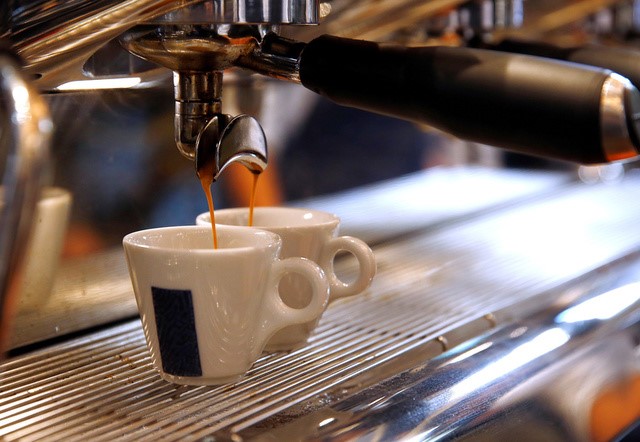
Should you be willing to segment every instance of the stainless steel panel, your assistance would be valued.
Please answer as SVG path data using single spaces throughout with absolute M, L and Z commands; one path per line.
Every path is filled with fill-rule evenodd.
M 610 440 L 621 434 L 640 414 L 637 404 L 637 387 L 640 377 L 636 349 L 640 336 L 640 285 L 637 281 L 640 269 L 637 259 L 632 271 L 634 282 L 603 293 L 598 291 L 573 304 L 555 305 L 532 317 L 499 328 L 448 353 L 331 406 L 261 436 L 258 440 L 334 440 L 478 440 L 563 441 Z

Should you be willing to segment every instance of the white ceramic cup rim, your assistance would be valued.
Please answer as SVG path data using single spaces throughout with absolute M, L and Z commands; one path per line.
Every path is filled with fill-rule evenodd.
M 123 237 L 123 243 L 135 247 L 164 252 L 187 252 L 191 254 L 213 254 L 217 255 L 233 253 L 249 249 L 267 249 L 275 246 L 279 247 L 281 243 L 280 237 L 272 232 L 240 226 L 216 226 L 218 240 L 226 241 L 227 235 L 232 235 L 235 240 L 241 239 L 241 244 L 229 246 L 223 243 L 222 247 L 214 248 L 211 228 L 206 226 L 190 226 L 175 226 L 152 228 L 133 232 Z M 186 247 L 186 241 L 170 242 L 176 237 L 184 234 L 195 235 L 204 242 L 196 247 Z
M 262 228 L 271 230 L 276 229 L 299 229 L 325 227 L 336 227 L 340 222 L 340 218 L 336 215 L 332 213 L 310 209 L 291 207 L 255 207 L 254 212 L 253 227 L 258 229 Z M 214 214 L 216 218 L 216 225 L 235 226 L 239 226 L 238 223 L 229 223 L 228 219 L 232 217 L 245 217 L 248 221 L 249 207 L 242 207 L 240 208 L 231 208 L 216 210 Z M 210 212 L 203 212 L 196 217 L 196 223 L 199 225 L 211 225 Z

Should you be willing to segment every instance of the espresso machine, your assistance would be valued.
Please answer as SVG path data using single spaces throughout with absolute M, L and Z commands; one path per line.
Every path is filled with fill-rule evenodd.
M 513 440 L 607 440 L 632 436 L 640 417 L 640 366 L 637 359 L 640 336 L 640 205 L 640 177 L 634 163 L 640 153 L 640 85 L 634 35 L 640 28 L 638 1 L 396 0 L 369 1 L 269 0 L 14 0 L 0 7 L 1 24 L 3 197 L 0 249 L 3 348 L 8 352 L 0 368 L 0 437 L 10 440 L 276 440 Z M 72 167 L 58 152 L 66 134 L 86 129 L 85 144 L 72 152 L 89 177 L 111 168 L 112 155 L 94 154 L 104 135 L 92 131 L 90 106 L 106 96 L 137 119 L 114 119 L 125 128 L 115 142 L 134 140 L 147 128 L 173 136 L 171 152 L 153 156 L 186 171 L 193 182 L 206 173 L 216 182 L 233 162 L 259 174 L 271 166 L 262 121 L 275 110 L 261 105 L 258 113 L 225 103 L 258 95 L 265 84 L 307 89 L 328 102 L 402 120 L 445 138 L 561 162 L 562 170 L 520 170 L 477 167 L 437 167 L 342 192 L 286 202 L 336 212 L 343 218 L 344 228 L 373 246 L 379 266 L 375 282 L 363 295 L 332 304 L 307 347 L 263 356 L 240 383 L 216 387 L 180 387 L 160 381 L 151 367 L 120 245 L 108 244 L 89 253 L 61 260 L 51 299 L 39 307 L 19 312 L 19 286 L 41 187 L 63 180 Z M 168 107 L 172 124 L 169 132 L 142 110 Z M 94 193 L 85 198 L 75 189 L 78 205 L 100 195 L 99 180 L 83 179 Z M 107 186 L 137 189 L 120 176 L 105 178 Z M 357 264 L 346 258 L 336 260 L 337 269 L 348 276 Z M 141 160 L 128 151 L 118 169 Z M 118 225 L 132 210 L 102 224 Z M 156 173 L 152 181 L 170 180 L 166 175 Z

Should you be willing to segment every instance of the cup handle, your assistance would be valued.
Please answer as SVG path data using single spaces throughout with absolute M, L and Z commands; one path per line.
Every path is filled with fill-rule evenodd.
M 331 239 L 326 246 L 320 262 L 321 267 L 326 270 L 327 276 L 331 289 L 332 299 L 336 299 L 357 294 L 369 286 L 376 272 L 376 264 L 373 252 L 366 243 L 359 239 L 349 236 L 342 236 Z M 345 251 L 352 254 L 357 260 L 359 264 L 359 273 L 356 279 L 350 283 L 346 283 L 340 280 L 335 273 L 334 268 L 334 261 L 336 254 L 340 251 Z
M 267 295 L 261 322 L 262 340 L 265 344 L 274 333 L 286 326 L 305 323 L 317 319 L 323 312 L 328 302 L 330 293 L 328 281 L 321 267 L 309 259 L 298 257 L 292 257 L 275 261 L 271 271 L 269 287 L 272 293 Z M 306 278 L 311 286 L 311 299 L 308 305 L 299 309 L 288 306 L 282 300 L 279 294 L 279 281 L 287 273 L 296 273 Z

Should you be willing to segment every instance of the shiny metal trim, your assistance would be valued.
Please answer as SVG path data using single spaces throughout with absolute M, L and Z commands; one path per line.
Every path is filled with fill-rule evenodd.
M 174 72 L 174 89 L 175 105 L 174 128 L 175 141 L 179 151 L 185 157 L 193 160 L 196 155 L 197 141 L 206 126 L 216 115 L 221 113 L 223 107 L 221 102 L 223 74 L 220 70 L 211 72 Z
M 31 230 L 33 217 L 43 181 L 50 140 L 53 128 L 45 102 L 25 79 L 20 67 L 14 58 L 6 55 L 0 55 L 0 100 L 6 108 L 7 131 L 0 143 L 0 153 L 3 158 L 1 164 L 5 164 L 5 170 L 2 176 L 3 193 L 0 197 L 5 201 L 0 206 L 0 360 L 8 344 L 14 316 L 16 312 L 21 276 L 22 263 Z
M 611 162 L 628 159 L 638 156 L 639 152 L 630 139 L 628 125 L 626 117 L 625 95 L 625 91 L 634 87 L 628 79 L 617 74 L 613 73 L 608 76 L 603 85 L 600 107 L 600 117 L 602 144 L 606 159 Z
M 346 0 L 333 0 L 330 4 L 330 11 L 317 27 L 307 27 L 296 30 L 296 37 L 301 40 L 308 41 L 322 34 L 329 34 L 343 37 L 379 41 L 393 40 L 398 38 L 398 31 L 419 29 L 424 25 L 426 20 L 439 14 L 447 12 L 469 2 L 465 0 L 429 0 L 358 1 Z M 423 36 L 420 40 L 424 42 Z
M 221 114 L 212 118 L 200 132 L 196 140 L 195 157 L 196 174 L 201 180 L 206 177 L 216 181 L 227 166 L 232 163 L 237 163 L 241 164 L 253 173 L 260 174 L 266 169 L 268 162 L 267 140 L 262 128 L 256 119 L 250 116 L 242 114 L 234 117 L 225 114 Z
M 26 2 L 19 13 L 13 14 L 10 33 L 15 42 L 15 49 L 25 61 L 25 70 L 36 78 L 36 84 L 43 90 L 52 90 L 69 81 L 87 79 L 88 75 L 83 70 L 84 63 L 100 48 L 134 26 L 147 23 L 174 24 L 236 24 L 241 23 L 314 24 L 318 21 L 319 0 L 272 0 L 266 1 L 236 0 L 87 0 L 71 2 Z M 157 80 L 159 72 L 123 72 L 123 76 L 137 74 L 150 80 Z
M 615 424 L 604 430 L 593 423 L 603 417 L 596 414 L 601 401 L 610 407 L 624 403 L 612 402 L 610 388 L 630 387 L 640 379 L 634 345 L 640 337 L 640 282 L 632 282 L 602 293 L 589 295 L 574 303 L 551 307 L 525 320 L 505 325 L 413 369 L 400 374 L 334 405 L 255 439 L 261 441 L 277 440 L 284 435 L 295 440 L 327 440 L 378 441 L 449 440 L 460 438 L 471 441 L 483 434 L 489 440 L 513 440 L 508 431 L 533 432 L 526 440 L 602 440 L 593 433 L 615 429 Z M 515 424 L 525 414 L 528 419 Z
M 239 66 L 270 77 L 293 82 L 300 83 L 299 58 L 306 44 L 301 42 L 296 41 L 283 38 L 274 33 L 267 33 L 262 40 L 259 49 L 252 50 L 247 56 L 239 57 L 235 64 Z
M 174 11 L 164 16 L 152 20 L 153 23 L 192 24 L 221 23 L 232 24 L 294 24 L 301 25 L 318 23 L 319 15 L 319 0 L 206 0 L 199 5 Z
M 86 78 L 82 70 L 85 61 L 102 46 L 131 27 L 178 8 L 197 3 L 203 0 L 181 0 L 177 2 L 172 0 L 115 0 L 107 1 L 107 7 L 104 0 L 91 0 L 91 2 L 81 2 L 81 8 L 68 10 L 61 4 L 53 3 L 67 19 L 62 22 L 60 16 L 52 12 L 51 5 L 30 5 L 35 8 L 41 6 L 41 10 L 36 9 L 29 15 L 34 35 L 26 36 L 15 44 L 15 50 L 24 59 L 26 72 L 36 78 L 36 85 L 42 89 L 50 90 L 70 80 Z M 21 22 L 12 23 L 12 29 L 20 29 Z
M 247 115 L 238 115 L 230 120 L 221 133 L 217 151 L 216 172 L 214 176 L 214 180 L 218 179 L 220 175 L 226 167 L 232 163 L 239 163 L 255 174 L 261 173 L 267 168 L 268 160 L 268 153 L 266 136 L 261 126 L 255 118 Z

